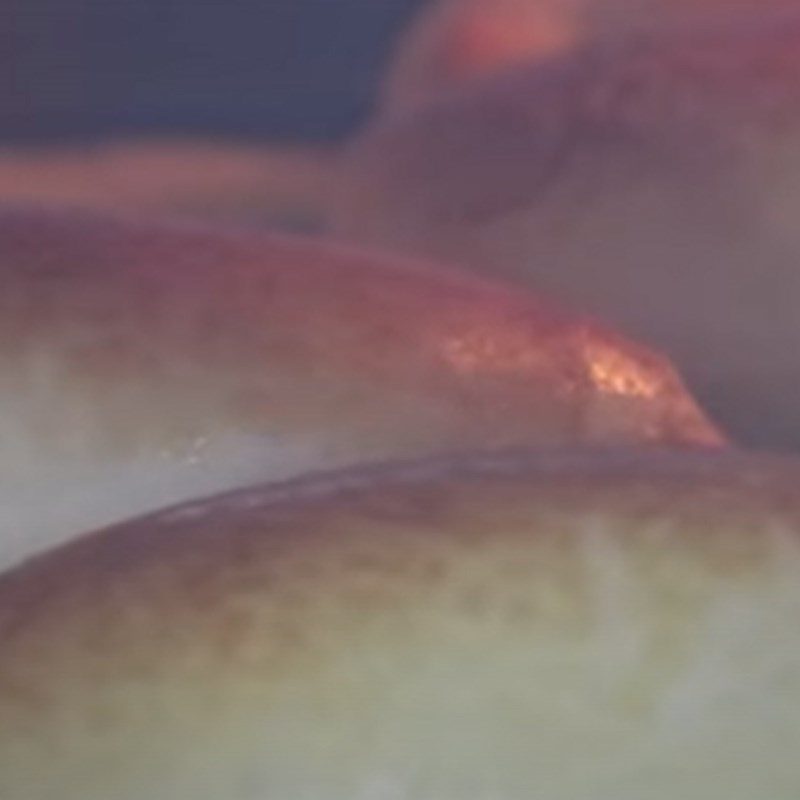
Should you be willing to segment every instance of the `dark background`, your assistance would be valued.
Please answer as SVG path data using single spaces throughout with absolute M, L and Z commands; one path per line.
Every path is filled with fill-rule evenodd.
M 113 136 L 188 134 L 256 139 L 315 141 L 337 139 L 349 132 L 369 110 L 372 95 L 394 37 L 424 0 L 139 0 L 0 0 L 0 141 L 10 144 L 97 140 Z

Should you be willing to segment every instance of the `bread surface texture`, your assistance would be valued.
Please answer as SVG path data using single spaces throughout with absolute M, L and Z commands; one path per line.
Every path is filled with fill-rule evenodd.
M 800 789 L 800 625 L 800 467 L 796 462 L 750 456 L 594 452 L 496 454 L 338 472 L 191 503 L 96 534 L 23 565 L 0 579 L 0 796 L 8 800 L 184 800 L 292 798 L 514 799 L 541 796 L 566 800 L 794 799 Z

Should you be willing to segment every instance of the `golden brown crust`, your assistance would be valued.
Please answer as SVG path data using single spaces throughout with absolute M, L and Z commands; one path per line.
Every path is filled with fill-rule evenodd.
M 573 318 L 536 300 L 435 268 L 323 245 L 148 224 L 89 215 L 5 211 L 0 218 L 0 352 L 6 373 L 35 389 L 35 379 L 76 402 L 92 402 L 97 431 L 103 431 L 104 412 L 112 413 L 119 394 L 146 398 L 138 412 L 153 415 L 146 393 L 161 397 L 153 435 L 160 441 L 170 428 L 192 439 L 205 434 L 202 409 L 254 430 L 309 429 L 337 418 L 379 436 L 406 414 L 424 417 L 460 432 L 467 447 L 475 436 L 502 444 L 527 434 L 548 439 L 574 435 L 604 438 L 601 420 L 593 430 L 592 414 L 612 396 L 629 400 L 632 406 L 659 407 L 653 417 L 632 423 L 631 438 L 705 441 L 714 438 L 708 426 L 681 396 L 680 384 L 664 360 L 586 321 Z M 128 448 L 142 441 L 142 427 L 129 424 L 118 432 L 131 438 Z M 202 413 L 186 413 L 190 397 Z M 610 427 L 628 424 L 609 415 Z M 123 413 L 138 413 L 129 403 Z

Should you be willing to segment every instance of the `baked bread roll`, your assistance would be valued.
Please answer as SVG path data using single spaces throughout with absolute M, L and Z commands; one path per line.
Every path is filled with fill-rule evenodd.
M 592 40 L 609 40 L 635 32 L 661 28 L 677 24 L 701 24 L 712 19 L 729 17 L 745 11 L 796 7 L 796 0 L 429 0 L 412 20 L 407 31 L 401 33 L 391 55 L 379 97 L 379 109 L 382 113 L 403 111 L 429 99 L 438 93 L 520 63 L 542 59 L 580 47 Z
M 396 798 L 407 800 L 642 800 L 795 800 L 800 793 L 800 470 L 797 462 L 744 456 L 648 455 L 540 451 L 361 469 L 189 503 L 80 540 L 21 567 L 0 579 L 0 792 L 4 800 L 225 800 Z
M 741 440 L 759 446 L 800 448 L 800 372 L 796 351 L 800 341 L 800 227 L 795 224 L 800 197 L 800 13 L 763 13 L 708 27 L 676 28 L 587 49 L 573 56 L 514 70 L 474 88 L 455 92 L 408 115 L 376 123 L 352 151 L 352 181 L 339 202 L 338 234 L 404 251 L 450 259 L 490 274 L 514 278 L 616 324 L 629 334 L 666 350 L 708 410 Z
M 290 239 L 261 237 L 76 212 L 16 210 L 0 210 L 0 497 L 4 527 L 0 542 L 0 565 L 37 545 L 189 497 L 316 468 L 375 458 L 520 443 L 593 442 L 643 442 L 680 446 L 718 444 L 722 439 L 687 394 L 666 360 L 588 321 L 551 308 L 539 300 L 424 264 Z

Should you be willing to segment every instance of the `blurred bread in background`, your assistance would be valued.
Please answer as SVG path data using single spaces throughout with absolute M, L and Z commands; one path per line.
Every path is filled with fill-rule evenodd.
M 387 71 L 378 99 L 380 111 L 396 112 L 409 108 L 439 92 L 513 65 L 545 58 L 585 45 L 590 40 L 608 40 L 637 31 L 645 31 L 679 23 L 694 24 L 731 17 L 743 11 L 796 7 L 796 0 L 431 0 L 424 4 L 405 31 L 399 35 L 389 60 Z
M 185 139 L 142 139 L 81 146 L 6 147 L 0 150 L 0 202 L 80 205 L 101 210 L 137 212 L 253 227 L 312 233 L 322 228 L 326 197 L 333 170 L 333 150 L 322 146 L 252 145 Z

